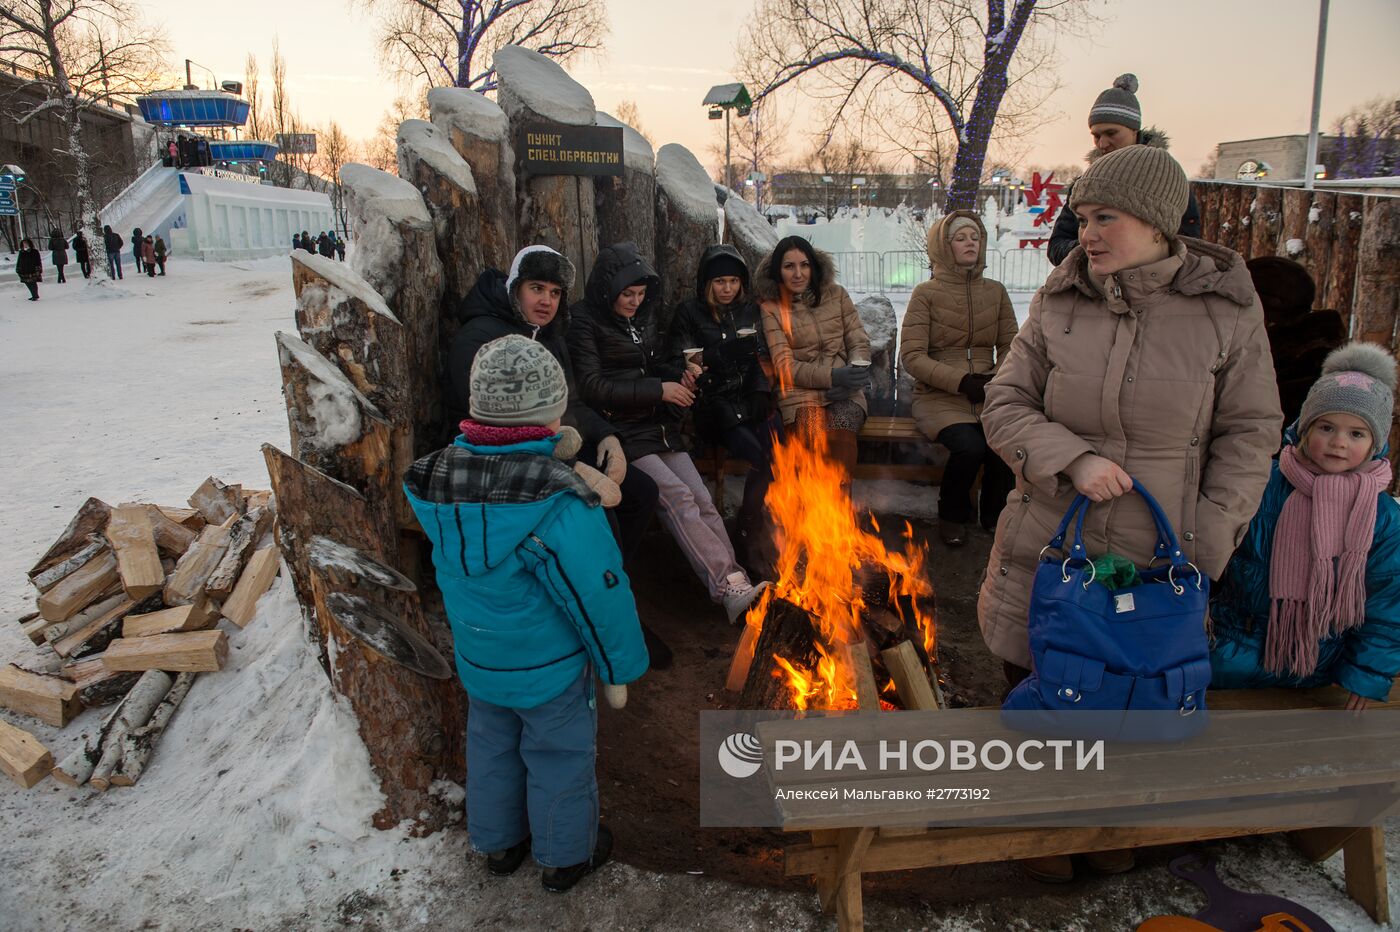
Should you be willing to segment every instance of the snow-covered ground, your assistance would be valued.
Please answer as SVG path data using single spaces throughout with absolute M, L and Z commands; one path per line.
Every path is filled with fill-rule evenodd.
M 0 930 L 125 928 L 378 929 L 830 929 L 810 894 L 744 888 L 703 877 L 649 874 L 615 863 L 565 897 L 546 895 L 530 869 L 504 881 L 489 877 L 477 860 L 467 863 L 464 833 L 452 829 L 422 840 L 369 827 L 379 796 L 349 709 L 333 696 L 301 633 L 296 603 L 284 578 L 275 585 L 246 631 L 232 630 L 228 669 L 199 677 L 138 786 L 101 795 L 46 780 L 27 792 L 0 778 Z M 293 328 L 289 261 L 280 258 L 233 264 L 172 263 L 167 279 L 129 276 L 115 287 L 44 284 L 40 303 L 28 303 L 17 288 L 0 291 L 0 541 L 0 662 L 38 658 L 13 621 L 33 603 L 24 573 L 87 496 L 179 504 L 210 474 L 258 488 L 268 487 L 259 445 L 288 443 L 273 331 Z M 1155 870 L 1023 898 L 933 907 L 898 907 L 867 900 L 871 928 L 970 930 L 1012 928 L 1117 929 L 1130 917 L 1199 908 L 1191 894 Z M 1374 928 L 1342 890 L 1339 859 L 1311 868 L 1276 839 L 1217 846 L 1224 874 L 1235 886 L 1296 897 L 1344 931 Z M 0 717 L 33 731 L 61 759 L 105 713 L 93 709 L 61 731 L 0 709 Z M 1053 911 L 1054 923 L 1032 918 L 1042 906 Z M 879 489 L 883 501 L 901 491 Z

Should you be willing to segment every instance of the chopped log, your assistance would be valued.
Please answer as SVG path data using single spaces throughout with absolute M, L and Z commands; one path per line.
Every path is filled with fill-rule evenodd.
M 884 650 L 881 655 L 885 668 L 894 682 L 904 710 L 935 710 L 940 707 L 933 690 L 927 669 L 921 661 L 913 643 L 905 640 L 895 647 Z
M 54 759 L 46 747 L 27 731 L 0 720 L 0 770 L 25 789 L 31 788 L 54 769 Z
M 222 526 L 208 525 L 201 531 L 197 540 L 180 559 L 163 590 L 164 601 L 167 606 L 186 605 L 204 598 L 204 588 L 209 578 L 221 561 L 229 543 L 230 531 Z
M 222 669 L 228 653 L 227 635 L 221 630 L 203 630 L 177 633 L 160 634 L 137 638 L 121 638 L 113 641 L 107 648 L 103 656 L 103 662 L 109 669 L 121 671 L 140 670 L 158 670 L 188 672 L 215 672 Z
M 124 738 L 130 731 L 147 723 L 155 709 L 171 688 L 173 680 L 170 675 L 157 669 L 146 672 L 119 706 L 113 712 L 99 734 L 98 745 L 89 751 L 90 745 L 84 745 L 82 759 L 76 763 L 81 767 L 83 761 L 92 760 L 94 765 L 85 781 L 100 791 L 105 791 L 110 784 L 110 776 L 121 759 Z M 64 766 L 65 775 L 78 776 Z
M 122 504 L 112 510 L 105 535 L 116 557 L 124 591 L 131 599 L 138 600 L 163 589 L 165 579 L 151 521 L 146 506 L 139 504 Z
M 1400 310 L 1400 211 L 1394 198 L 1373 197 L 1367 198 L 1357 252 L 1355 297 L 1356 323 L 1353 332 L 1359 339 L 1379 344 L 1393 353 L 1396 349 L 1396 325 Z
M 1282 189 L 1269 187 L 1257 188 L 1252 211 L 1250 256 L 1266 256 L 1275 255 L 1278 249 L 1280 232 L 1282 228 Z
M 352 267 L 382 297 L 404 328 L 410 382 L 403 388 L 413 413 L 413 455 L 425 455 L 437 444 L 441 414 L 440 353 L 439 340 L 443 274 L 434 234 L 433 222 L 418 190 L 408 181 L 364 165 L 352 164 L 342 167 L 341 178 L 349 218 L 359 243 L 376 243 L 376 248 L 356 249 L 351 258 Z
M 169 690 L 156 707 L 146 724 L 128 731 L 122 742 L 121 760 L 110 777 L 110 786 L 133 786 L 139 779 L 148 763 L 155 745 L 191 687 L 197 673 L 180 673 Z
M 1349 332 L 1353 332 L 1352 323 L 1359 246 L 1362 230 L 1365 198 L 1361 195 L 1337 194 L 1335 198 L 1332 251 L 1323 307 L 1337 310 L 1346 322 Z M 1319 281 L 1319 291 L 1323 287 Z
M 397 135 L 398 175 L 411 182 L 421 194 L 433 221 L 439 255 L 442 259 L 446 294 L 453 297 L 446 310 L 454 310 L 459 297 L 468 293 L 485 267 L 481 240 L 481 220 L 477 189 L 470 166 L 453 147 L 447 132 L 424 120 L 407 120 L 400 124 Z M 449 347 L 459 319 L 453 318 L 453 325 L 439 328 L 444 350 Z
M 13 663 L 0 669 L 0 704 L 15 711 L 31 715 L 52 726 L 63 727 L 82 710 L 78 687 L 61 676 L 35 673 L 21 668 Z
M 478 237 L 484 266 L 508 269 L 517 248 L 516 187 L 513 150 L 509 136 L 509 125 L 505 114 L 495 102 L 478 92 L 462 88 L 445 87 L 429 90 L 427 100 L 432 122 L 446 133 L 449 142 L 470 168 L 477 191 L 479 226 Z
M 581 280 L 589 273 L 598 250 L 598 229 L 592 180 L 584 176 L 558 175 L 527 175 L 523 168 L 524 143 L 522 136 L 528 126 L 551 125 L 594 125 L 597 109 L 589 91 L 570 77 L 556 61 L 536 51 L 508 45 L 497 52 L 493 60 L 498 76 L 497 101 L 509 120 L 511 138 L 516 145 L 518 188 L 518 239 L 521 244 L 543 244 L 562 252 L 573 264 Z
M 101 535 L 94 534 L 89 538 L 90 542 L 68 558 L 33 577 L 31 582 L 41 594 L 45 592 L 102 553 L 109 546 Z
M 102 662 L 102 654 L 93 654 L 80 659 L 67 661 L 60 669 L 59 674 L 85 692 L 95 686 L 128 676 L 126 672 L 109 670 Z M 93 705 L 84 698 L 84 705 Z M 133 683 L 139 674 L 131 677 Z M 122 696 L 127 690 L 121 690 Z
M 108 549 L 62 580 L 47 591 L 38 599 L 38 608 L 42 616 L 50 622 L 65 621 L 80 611 L 120 579 L 116 559 Z
M 270 508 L 272 503 L 272 494 L 270 489 L 256 490 L 245 489 L 243 491 L 244 508 L 245 512 L 258 508 Z M 304 257 L 312 254 L 303 252 Z M 345 263 L 336 262 L 340 267 Z
M 775 228 L 749 203 L 737 195 L 728 197 L 724 205 L 724 237 L 726 242 L 734 246 L 744 258 L 752 275 L 757 271 L 760 262 L 767 258 L 779 240 Z
M 64 531 L 27 573 L 31 580 L 45 570 L 67 559 L 86 546 L 92 536 L 101 534 L 105 528 L 110 512 L 109 506 L 94 497 L 85 501 Z
M 53 770 L 55 779 L 66 785 L 75 787 L 87 783 L 102 755 L 104 742 L 128 703 L 144 703 L 149 701 L 153 707 L 168 689 L 172 681 L 170 676 L 160 671 L 150 671 L 140 675 L 136 683 L 104 720 L 98 730 L 92 735 L 84 734 L 82 744 L 67 755 Z
M 208 524 L 221 524 L 233 515 L 242 513 L 243 503 L 240 484 L 228 485 L 210 475 L 188 499 L 189 503 L 204 519 Z
M 95 619 L 105 615 L 118 606 L 129 601 L 118 585 L 113 587 L 109 594 L 103 596 L 67 621 L 55 623 L 45 622 L 45 626 L 37 631 L 37 637 L 32 638 L 36 644 L 53 644 L 62 640 L 69 634 L 87 626 Z
M 310 638 L 320 649 L 320 659 L 335 690 L 346 697 L 357 716 L 360 733 L 385 797 L 384 808 L 373 817 L 375 825 L 389 828 L 404 819 L 417 820 L 424 828 L 444 825 L 457 815 L 429 790 L 437 776 L 460 777 L 465 731 L 460 687 L 452 680 L 432 681 L 398 665 L 384 662 L 368 647 L 336 625 L 314 588 L 308 548 L 314 536 L 330 536 L 383 562 L 392 563 L 392 552 L 385 552 L 397 538 L 382 531 L 361 493 L 266 444 L 263 448 L 278 505 L 278 536 L 288 570 L 311 629 Z M 391 591 L 377 593 L 384 603 L 420 633 L 433 640 L 416 595 Z
M 26 637 L 36 644 L 44 643 L 43 631 L 52 624 L 42 617 L 37 610 L 20 616 L 17 621 Z
M 122 621 L 121 638 L 137 638 L 169 633 L 200 630 L 213 626 L 220 614 L 212 607 L 206 598 L 193 603 L 148 613 L 127 615 Z
M 268 590 L 279 571 L 281 555 L 277 547 L 268 547 L 256 551 L 249 561 L 231 595 L 222 607 L 222 615 L 240 628 L 245 628 L 254 616 L 258 600 Z
M 656 203 L 657 271 L 661 281 L 661 307 L 673 308 L 693 293 L 694 272 L 705 249 L 719 240 L 717 204 L 713 185 L 706 170 L 689 150 L 677 143 L 661 146 L 657 156 L 656 171 L 657 193 Z M 668 318 L 661 321 L 663 327 L 670 327 Z
M 197 530 L 193 530 L 183 525 L 166 513 L 164 509 L 154 505 L 144 505 L 158 551 L 164 556 L 177 559 L 185 553 L 197 538 Z M 190 510 L 192 514 L 199 514 Z
M 623 128 L 624 161 L 623 172 L 620 176 L 598 176 L 594 178 L 595 208 L 598 225 L 598 243 L 604 245 L 628 241 L 637 244 L 640 253 L 650 264 L 655 265 L 655 155 L 649 142 L 632 127 L 620 122 L 607 113 L 597 112 L 596 125 Z
M 271 511 L 265 508 L 256 508 L 239 518 L 230 530 L 230 541 L 222 559 L 206 583 L 205 592 L 209 597 L 220 600 L 226 599 L 231 593 L 257 543 L 270 528 L 274 517 Z
M 157 506 L 162 513 L 172 520 L 195 533 L 201 530 L 207 522 L 202 514 L 195 509 L 166 506 Z
M 1316 287 L 1313 309 L 1333 309 L 1327 303 L 1327 287 L 1330 275 L 1335 233 L 1336 203 L 1337 194 L 1330 192 L 1314 192 L 1307 209 L 1307 223 L 1304 235 L 1305 251 L 1300 260 L 1313 279 Z M 1314 211 L 1317 219 L 1313 221 Z
M 55 652 L 65 658 L 103 650 L 107 642 L 117 633 L 120 620 L 138 605 L 135 601 L 124 598 L 122 600 L 78 629 L 67 631 L 61 639 L 50 642 Z
M 793 708 L 787 678 L 775 660 L 779 655 L 795 666 L 808 670 L 816 669 L 818 661 L 817 634 L 806 611 L 781 598 L 774 598 L 769 604 L 756 645 L 754 658 L 736 708 L 748 710 L 788 710 Z

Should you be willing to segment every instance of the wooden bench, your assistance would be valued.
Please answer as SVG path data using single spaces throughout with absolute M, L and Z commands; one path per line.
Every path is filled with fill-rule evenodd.
M 1343 851 L 1346 891 L 1380 925 L 1390 920 L 1383 826 L 1296 829 L 1284 816 L 1274 828 L 1248 827 L 1205 828 L 1164 823 L 1142 827 L 1014 828 L 927 828 L 923 826 L 814 825 L 784 824 L 785 831 L 810 831 L 810 841 L 789 846 L 784 853 L 785 875 L 813 877 L 823 911 L 835 911 L 841 932 L 863 929 L 861 881 L 863 873 L 985 863 L 1126 848 L 1143 847 L 1284 832 L 1303 855 L 1316 863 Z M 1311 690 L 1247 690 L 1210 692 L 1210 708 L 1218 710 L 1342 709 L 1347 694 L 1338 687 Z M 1400 788 L 1393 784 L 1372 786 L 1359 784 L 1337 789 L 1374 793 L 1379 803 L 1396 800 Z M 1400 687 L 1395 687 L 1387 702 L 1373 708 L 1400 709 Z M 1301 820 L 1300 813 L 1321 811 L 1307 808 L 1318 804 L 1301 800 L 1292 811 Z M 1222 811 L 1238 813 L 1248 799 L 1227 802 Z M 1259 804 L 1277 808 L 1278 798 L 1262 797 Z M 906 708 L 922 707 L 905 700 Z

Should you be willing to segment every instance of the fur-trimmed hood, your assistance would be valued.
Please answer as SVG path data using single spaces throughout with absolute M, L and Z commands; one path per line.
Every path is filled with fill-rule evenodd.
M 780 296 L 780 283 L 769 277 L 772 258 L 771 253 L 760 262 L 753 277 L 754 293 L 758 301 L 778 301 Z M 823 250 L 813 247 L 824 282 L 828 285 L 836 284 L 836 269 L 834 260 L 830 254 Z
M 1235 251 L 1206 241 L 1184 236 L 1177 236 L 1178 251 L 1183 263 L 1171 285 L 1178 293 L 1189 296 L 1214 293 L 1242 307 L 1249 307 L 1256 299 L 1254 285 L 1244 261 Z M 1082 246 L 1076 246 L 1047 278 L 1041 290 L 1050 294 L 1076 289 L 1091 298 L 1101 298 L 1101 293 L 1091 280 L 1087 266 L 1087 255 Z

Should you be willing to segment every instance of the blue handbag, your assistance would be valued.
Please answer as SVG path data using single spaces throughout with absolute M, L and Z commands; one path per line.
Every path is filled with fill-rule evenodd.
M 1042 550 L 1033 583 L 1028 624 L 1033 673 L 1010 692 L 1002 706 L 1002 719 L 1009 727 L 1068 736 L 1144 741 L 1179 741 L 1204 729 L 1206 722 L 1206 690 L 1212 676 L 1205 622 L 1209 596 L 1209 581 L 1182 553 L 1175 532 L 1158 502 L 1134 479 L 1133 490 L 1145 500 L 1155 523 L 1158 537 L 1152 563 L 1162 558 L 1167 564 L 1141 571 L 1139 585 L 1115 591 L 1095 582 L 1095 571 L 1083 545 L 1083 523 L 1091 503 L 1084 494 L 1075 497 L 1049 544 Z M 1074 525 L 1072 545 L 1064 551 L 1065 538 L 1072 521 Z M 1054 549 L 1067 555 L 1061 560 L 1047 554 Z

